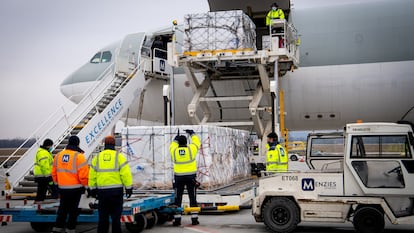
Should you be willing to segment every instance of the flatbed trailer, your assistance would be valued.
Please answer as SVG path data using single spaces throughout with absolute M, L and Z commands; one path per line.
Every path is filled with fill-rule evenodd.
M 164 195 L 135 196 L 124 201 L 121 222 L 125 223 L 126 228 L 131 232 L 141 232 L 142 230 L 151 228 L 156 224 L 162 224 L 169 220 L 174 213 L 183 211 L 183 208 L 176 208 L 171 205 L 174 203 L 174 194 L 168 194 Z M 56 220 L 56 218 L 59 202 L 52 202 L 54 203 L 42 204 L 29 204 L 11 207 L 8 205 L 4 208 L 0 209 L 0 220 L 3 225 L 10 222 L 30 222 L 32 229 L 37 232 L 43 232 L 50 231 Z M 99 215 L 98 210 L 93 208 L 80 208 L 80 213 L 78 217 L 78 222 L 91 223 L 98 223 Z

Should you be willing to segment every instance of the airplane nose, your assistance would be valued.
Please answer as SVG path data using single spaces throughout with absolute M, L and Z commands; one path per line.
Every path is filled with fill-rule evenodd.
M 63 85 L 63 83 L 60 87 L 60 90 L 63 95 L 70 100 L 76 104 L 80 102 L 86 94 L 87 90 L 90 90 L 91 87 L 96 85 L 98 81 L 90 81 L 88 82 L 74 82 L 70 84 Z
M 68 78 L 64 79 L 60 86 L 61 93 L 70 100 L 75 103 L 79 103 L 86 94 L 86 91 L 96 84 L 102 77 L 101 75 L 112 63 L 103 63 L 97 64 L 87 63 L 67 77 Z
M 74 94 L 73 91 L 73 85 L 71 84 L 64 85 L 62 84 L 60 86 L 60 90 L 61 92 L 66 98 L 70 99 L 70 97 Z M 63 81 L 66 81 L 67 77 L 66 79 Z

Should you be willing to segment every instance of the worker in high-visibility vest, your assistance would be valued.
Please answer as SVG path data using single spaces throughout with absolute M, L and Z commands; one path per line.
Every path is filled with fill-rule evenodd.
M 277 19 L 285 19 L 285 17 L 284 13 L 282 9 L 278 7 L 277 3 L 273 3 L 271 7 L 271 9 L 268 13 L 266 17 L 266 26 L 271 26 L 272 24 L 272 20 Z M 272 25 L 271 30 L 271 34 L 279 33 L 278 34 L 280 35 L 276 36 L 280 39 L 278 39 L 279 43 L 278 44 L 279 48 L 282 48 L 284 44 L 284 41 L 283 36 L 282 36 L 279 34 L 283 32 L 283 26 L 282 28 L 278 27 L 273 27 Z
M 71 136 L 66 149 L 60 152 L 55 156 L 52 171 L 53 181 L 58 185 L 60 198 L 60 203 L 57 214 L 56 223 L 52 230 L 55 233 L 75 233 L 76 223 L 77 225 L 78 207 L 81 197 L 88 185 L 88 181 L 89 167 L 82 151 L 79 147 L 80 139 L 76 136 Z
M 288 156 L 286 151 L 284 147 L 281 146 L 278 142 L 278 137 L 276 133 L 273 132 L 267 135 L 267 139 L 268 143 L 266 145 L 267 150 L 266 163 L 266 171 L 277 172 L 287 172 L 288 170 Z
M 187 145 L 187 140 L 186 136 L 182 135 L 177 135 L 171 143 L 169 149 L 174 167 L 174 177 L 175 201 L 175 205 L 180 208 L 182 203 L 182 198 L 184 191 L 184 187 L 186 186 L 190 202 L 190 207 L 197 207 L 196 194 L 196 189 L 199 185 L 196 179 L 197 167 L 197 163 L 196 159 L 197 153 L 201 145 L 199 137 L 195 134 L 193 130 L 185 130 L 191 137 L 191 144 Z M 174 221 L 172 225 L 177 226 L 181 225 L 181 213 L 174 215 Z M 191 212 L 192 225 L 197 225 L 199 224 L 197 212 Z
M 35 203 L 39 203 L 45 200 L 47 191 L 49 189 L 51 193 L 52 198 L 57 198 L 57 188 L 54 184 L 51 173 L 52 173 L 53 157 L 51 151 L 54 142 L 50 139 L 45 139 L 42 145 L 38 149 L 35 157 L 34 172 L 33 170 L 35 182 L 37 183 L 37 191 L 35 199 Z
M 131 171 L 126 157 L 115 150 L 115 138 L 112 136 L 107 136 L 104 140 L 104 150 L 93 158 L 89 172 L 89 180 L 90 196 L 97 198 L 99 202 L 98 207 L 99 214 L 98 233 L 108 233 L 109 227 L 109 217 L 111 217 L 112 225 L 112 233 L 122 233 L 120 220 L 123 209 L 123 199 L 124 187 L 125 189 L 127 198 L 131 197 L 133 191 L 132 187 L 133 181 Z
M 271 9 L 268 13 L 266 17 L 266 26 L 269 26 L 271 24 L 271 20 L 276 19 L 285 19 L 285 16 L 283 10 L 278 7 L 277 3 L 273 3 L 271 7 Z

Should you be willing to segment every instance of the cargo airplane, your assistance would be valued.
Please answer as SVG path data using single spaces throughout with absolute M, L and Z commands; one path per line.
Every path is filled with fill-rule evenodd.
M 300 62 L 299 69 L 289 72 L 280 79 L 280 86 L 285 93 L 286 127 L 291 130 L 308 130 L 341 129 L 347 123 L 359 120 L 370 121 L 395 122 L 401 120 L 414 121 L 414 42 L 414 16 L 412 12 L 414 1 L 401 0 L 389 1 L 376 0 L 330 5 L 301 8 L 299 3 L 277 0 L 280 6 L 285 12 L 289 21 L 294 24 L 300 35 Z M 99 81 L 98 76 L 121 55 L 119 49 L 120 43 L 116 42 L 100 50 L 84 65 L 64 80 L 61 85 L 61 92 L 75 103 L 80 101 L 89 87 Z M 138 100 L 129 108 L 128 124 L 163 124 L 163 107 L 162 85 L 170 82 L 162 79 L 153 82 L 146 88 L 145 99 L 141 104 Z M 262 36 L 268 32 L 265 22 L 265 15 L 273 1 L 238 0 L 232 1 L 209 0 L 210 11 L 232 10 L 237 9 L 243 10 L 256 23 L 257 37 L 257 48 L 262 50 Z M 194 95 L 182 68 L 174 68 L 174 124 L 190 124 L 187 112 L 187 105 Z M 133 46 L 135 59 L 139 60 L 143 58 L 158 35 L 165 42 L 170 41 L 173 33 L 170 26 L 162 30 L 157 30 L 140 35 L 144 36 L 144 42 Z M 239 110 L 233 108 L 225 103 L 209 102 L 210 108 L 218 110 L 211 115 L 217 121 L 235 120 L 240 115 Z M 208 92 L 239 94 L 251 95 L 252 82 L 246 81 L 237 85 L 217 85 Z M 182 44 L 183 34 L 177 31 L 176 38 Z

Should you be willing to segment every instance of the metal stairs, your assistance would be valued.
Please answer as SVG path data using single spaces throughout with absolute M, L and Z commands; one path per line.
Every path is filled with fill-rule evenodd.
M 34 163 L 34 158 L 38 148 L 46 138 L 51 138 L 54 142 L 53 154 L 57 154 L 67 146 L 70 135 L 77 135 L 80 139 L 80 147 L 84 152 L 86 158 L 95 152 L 95 148 L 100 145 L 103 138 L 108 135 L 117 122 L 127 110 L 129 106 L 140 93 L 145 85 L 145 75 L 142 67 L 145 67 L 144 60 L 125 71 L 119 69 L 119 64 L 112 63 L 101 75 L 98 79 L 97 85 L 90 88 L 80 103 L 68 114 L 66 114 L 64 108 L 60 109 L 43 124 L 30 138 L 36 138 L 37 140 L 30 149 L 6 171 L 12 189 L 6 193 L 10 196 L 34 196 L 37 189 L 32 170 Z M 141 39 L 141 44 L 144 37 L 141 33 L 133 34 L 137 39 Z M 130 40 L 125 40 L 120 47 L 129 47 Z M 2 166 L 16 154 L 16 152 L 3 162 Z

